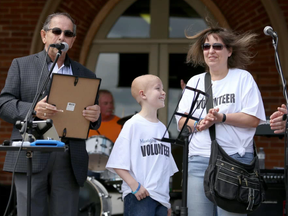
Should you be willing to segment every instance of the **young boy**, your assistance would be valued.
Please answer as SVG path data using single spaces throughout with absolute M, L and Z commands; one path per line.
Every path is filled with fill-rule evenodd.
M 153 138 L 162 138 L 166 130 L 165 125 L 157 119 L 157 110 L 165 106 L 164 102 L 166 93 L 163 90 L 163 85 L 161 81 L 157 76 L 151 75 L 144 75 L 136 78 L 132 81 L 131 91 L 132 95 L 141 106 L 141 111 L 126 122 L 115 143 L 106 166 L 107 169 L 118 174 L 123 180 L 122 188 L 124 203 L 124 216 L 162 216 L 171 215 L 169 199 L 169 179 L 174 173 L 178 171 L 176 164 L 171 153 L 171 144 L 158 141 Z M 167 132 L 164 137 L 168 137 Z

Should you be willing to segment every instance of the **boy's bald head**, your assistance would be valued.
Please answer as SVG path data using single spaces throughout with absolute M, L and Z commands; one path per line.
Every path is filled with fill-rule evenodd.
M 131 85 L 131 93 L 132 95 L 139 104 L 140 104 L 141 100 L 140 94 L 139 94 L 141 90 L 144 91 L 148 88 L 150 83 L 151 84 L 153 80 L 158 79 L 160 78 L 154 75 L 148 74 L 147 75 L 143 75 L 135 78 L 133 81 Z

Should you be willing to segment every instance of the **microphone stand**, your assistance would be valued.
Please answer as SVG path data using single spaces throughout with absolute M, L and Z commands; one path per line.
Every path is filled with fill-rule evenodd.
M 183 164 L 182 171 L 183 169 L 182 176 L 182 205 L 180 209 L 180 215 L 183 216 L 188 216 L 187 198 L 188 174 L 188 152 L 189 144 L 192 138 L 195 131 L 195 128 L 192 132 L 192 130 L 187 124 L 190 118 L 199 122 L 200 118 L 196 118 L 192 116 L 196 109 L 195 106 L 200 94 L 204 95 L 206 97 L 205 104 L 205 108 L 208 101 L 209 94 L 208 96 L 208 94 L 197 89 L 198 83 L 197 84 L 196 88 L 192 88 L 186 85 L 185 89 L 184 89 L 175 109 L 174 113 L 168 124 L 167 128 L 162 138 L 163 139 L 153 138 L 160 141 L 161 141 L 170 143 L 175 145 L 179 145 L 183 147 Z M 186 119 L 180 132 L 177 138 L 175 139 L 166 138 L 164 137 L 167 132 L 170 125 L 175 115 L 178 115 L 186 118 Z M 184 92 L 187 89 L 195 92 L 190 109 L 189 113 L 187 114 L 180 113 L 176 112 L 176 111 L 184 93 Z M 204 109 L 203 107 L 201 115 Z M 190 139 L 188 138 L 191 137 Z
M 22 144 L 19 148 L 19 146 L 1 146 L 1 150 L 4 151 L 15 151 L 22 150 L 26 151 L 27 165 L 27 216 L 31 216 L 31 187 L 32 167 L 32 163 L 33 151 L 46 151 L 50 152 L 55 151 L 62 151 L 66 150 L 64 148 L 54 147 L 22 147 Z M 32 138 L 33 124 L 33 120 L 32 122 L 33 117 L 34 109 L 39 100 L 43 94 L 46 87 L 50 79 L 50 76 L 62 52 L 60 49 L 59 49 L 55 59 L 51 68 L 50 69 L 49 74 L 46 78 L 41 87 L 40 91 L 36 92 L 36 94 L 23 122 L 24 122 L 21 129 L 19 130 L 20 134 L 24 134 L 26 132 L 26 128 L 28 131 L 28 142 L 32 143 L 35 140 Z M 49 45 L 47 53 L 48 52 L 50 47 Z M 23 144 L 25 140 L 21 143 Z M 41 76 L 38 78 L 41 79 Z
M 283 75 L 282 69 L 279 56 L 277 47 L 278 43 L 278 35 L 276 38 L 272 37 L 272 42 L 275 52 L 275 60 L 276 68 L 281 78 L 283 90 L 283 94 L 286 101 L 286 108 L 288 109 L 288 100 L 286 86 L 286 81 Z M 285 148 L 284 161 L 285 159 L 284 170 L 285 187 L 286 197 L 286 202 L 285 204 L 284 215 L 287 215 L 288 209 L 288 201 L 287 203 L 288 195 L 288 187 L 287 183 L 288 179 L 288 175 L 287 171 L 288 167 L 288 153 L 287 138 L 288 128 L 287 115 L 288 111 L 287 109 L 286 118 L 282 120 L 286 120 L 285 137 Z
M 28 129 L 31 128 L 32 121 L 34 109 L 39 100 L 43 94 L 45 90 L 46 86 L 47 86 L 50 79 L 51 74 L 59 58 L 62 53 L 61 49 L 60 51 L 59 49 L 58 52 L 54 61 L 51 68 L 50 69 L 49 74 L 46 78 L 42 85 L 42 88 L 37 92 L 35 96 L 28 112 L 24 120 L 24 123 L 20 131 L 20 132 L 22 135 L 25 131 L 25 124 L 27 124 L 27 127 Z

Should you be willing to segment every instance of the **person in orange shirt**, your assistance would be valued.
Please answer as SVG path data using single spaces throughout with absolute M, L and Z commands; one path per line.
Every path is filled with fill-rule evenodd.
M 101 117 L 102 121 L 100 127 L 96 130 L 89 130 L 88 138 L 86 142 L 86 148 L 89 155 L 89 160 L 88 175 L 95 178 L 99 180 L 104 179 L 109 180 L 107 179 L 111 178 L 111 173 L 106 170 L 105 167 L 107 161 L 113 146 L 122 128 L 122 125 L 116 122 L 121 119 L 114 114 L 114 99 L 112 94 L 109 90 L 101 89 L 99 92 L 99 102 Z M 106 148 L 102 148 L 94 144 L 98 142 L 107 146 Z
M 103 135 L 114 143 L 115 143 L 116 140 L 122 128 L 122 125 L 118 124 L 117 121 L 121 119 L 118 116 L 114 115 L 114 100 L 113 96 L 111 92 L 103 89 L 104 90 L 99 90 L 99 105 L 100 107 L 102 120 L 101 125 L 98 129 L 99 130 L 90 130 L 88 136 L 89 137 L 97 135 Z

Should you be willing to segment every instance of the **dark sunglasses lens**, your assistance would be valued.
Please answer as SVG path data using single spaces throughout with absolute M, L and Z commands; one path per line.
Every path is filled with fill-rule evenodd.
M 59 28 L 53 28 L 52 31 L 52 33 L 56 35 L 60 35 L 62 32 L 63 31 Z
M 73 32 L 69 30 L 65 30 L 64 33 L 65 36 L 68 37 L 73 37 L 74 35 L 74 33 Z
M 209 44 L 204 44 L 203 46 L 203 50 L 209 50 L 211 45 Z
M 212 46 L 214 50 L 222 50 L 224 46 L 221 44 L 213 44 Z M 209 44 L 203 44 L 203 50 L 208 51 L 206 50 L 210 50 L 211 45 Z
M 216 50 L 222 50 L 223 49 L 223 45 L 221 44 L 213 44 L 213 49 Z

